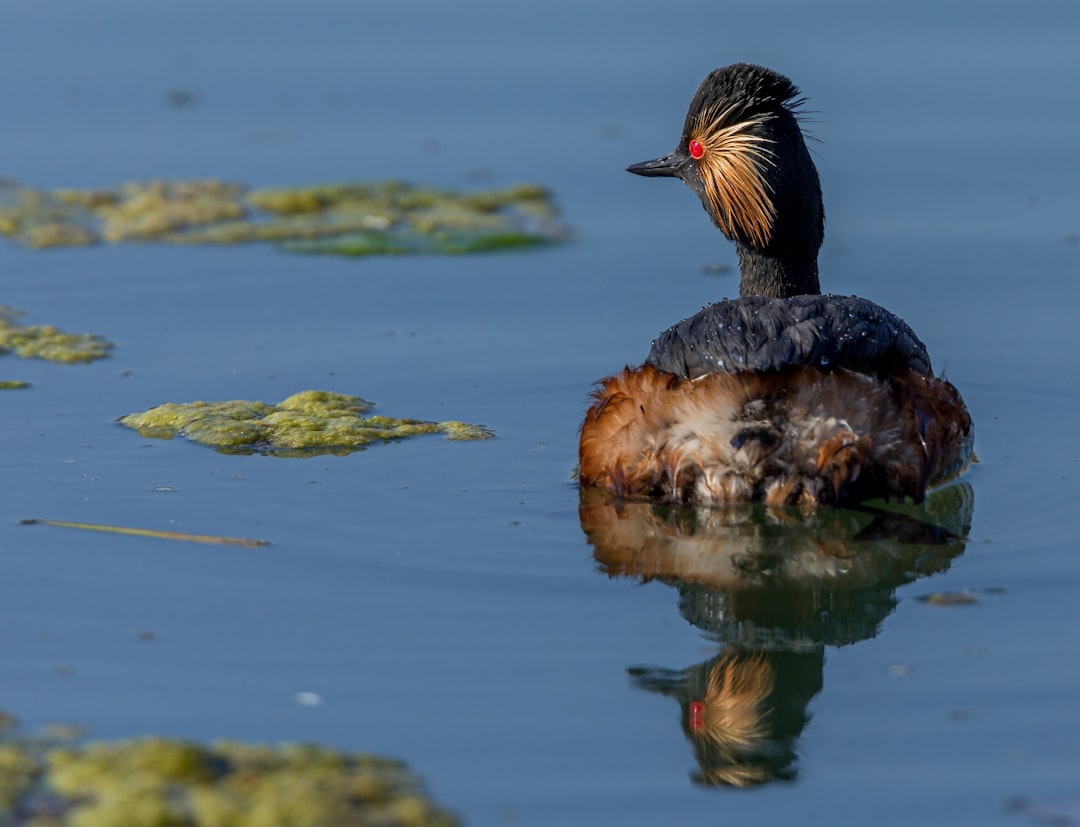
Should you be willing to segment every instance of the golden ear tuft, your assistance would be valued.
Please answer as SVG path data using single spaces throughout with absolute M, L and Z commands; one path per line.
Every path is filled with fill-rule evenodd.
M 721 230 L 732 240 L 742 238 L 759 247 L 766 247 L 771 239 L 775 210 L 765 178 L 766 167 L 774 165 L 772 141 L 754 129 L 775 116 L 767 112 L 743 117 L 744 107 L 738 103 L 725 106 L 718 103 L 706 107 L 694 118 L 688 142 L 688 151 L 699 163 L 699 171 L 713 212 L 721 223 Z
M 714 745 L 732 751 L 751 750 L 768 737 L 770 709 L 765 704 L 775 682 L 772 666 L 762 654 L 744 655 L 730 650 L 711 668 L 707 691 L 703 706 L 703 724 L 696 734 L 700 737 L 712 741 Z

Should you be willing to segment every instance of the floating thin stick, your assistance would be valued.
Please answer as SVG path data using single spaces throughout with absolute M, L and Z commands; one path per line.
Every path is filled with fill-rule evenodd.
M 20 520 L 20 524 L 28 525 L 35 524 L 49 525 L 70 528 L 167 539 L 214 544 L 238 545 L 248 547 L 258 547 L 270 545 L 270 541 L 263 539 L 255 539 L 206 535 L 109 525 L 32 518 Z

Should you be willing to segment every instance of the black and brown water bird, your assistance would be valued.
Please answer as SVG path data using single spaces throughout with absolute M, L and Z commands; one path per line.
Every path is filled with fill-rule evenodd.
M 583 485 L 603 487 L 618 496 L 690 503 L 836 504 L 880 497 L 923 499 L 928 489 L 961 474 L 972 460 L 973 422 L 956 387 L 934 374 L 926 347 L 902 319 L 864 298 L 820 294 L 817 259 L 825 231 L 821 186 L 799 123 L 800 92 L 788 78 L 761 66 L 737 64 L 711 72 L 691 101 L 679 146 L 667 156 L 628 167 L 636 175 L 678 177 L 698 195 L 711 220 L 737 248 L 741 272 L 740 298 L 718 302 L 663 332 L 654 342 L 645 364 L 600 381 L 581 431 L 580 478 Z

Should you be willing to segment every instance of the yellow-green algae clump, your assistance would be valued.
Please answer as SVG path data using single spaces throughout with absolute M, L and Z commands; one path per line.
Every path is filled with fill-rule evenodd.
M 346 753 L 314 744 L 258 745 L 221 741 L 208 746 L 157 737 L 79 745 L 48 738 L 13 737 L 7 733 L 0 744 L 0 823 L 39 827 L 333 827 L 451 827 L 457 819 L 425 796 L 417 778 L 400 762 L 371 755 Z
M 143 412 L 124 416 L 118 421 L 147 437 L 170 439 L 177 436 L 184 436 L 225 453 L 261 453 L 281 456 L 342 455 L 363 449 L 371 443 L 393 441 L 424 434 L 441 433 L 451 440 L 474 440 L 491 438 L 494 433 L 483 427 L 456 421 L 435 422 L 367 414 L 375 405 L 359 397 L 324 391 L 299 392 L 275 405 L 257 401 L 196 402 L 179 404 L 167 403 Z
M 260 241 L 277 243 L 294 252 L 351 255 L 422 253 L 465 253 L 541 245 L 565 238 L 565 229 L 554 222 L 557 212 L 549 191 L 527 183 L 496 190 L 470 192 L 420 187 L 396 181 L 252 189 L 236 183 L 211 180 L 159 180 L 130 183 L 111 188 L 38 190 L 0 182 L 0 233 L 34 249 L 136 241 L 184 244 L 234 244 Z
M 17 321 L 23 312 L 0 304 L 0 354 L 11 352 L 26 358 L 40 358 L 55 362 L 68 363 L 87 362 L 106 357 L 113 347 L 112 343 L 97 335 L 69 333 L 50 325 L 24 325 Z

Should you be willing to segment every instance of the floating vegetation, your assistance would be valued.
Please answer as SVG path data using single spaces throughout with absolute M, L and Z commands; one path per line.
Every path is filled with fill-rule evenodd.
M 0 390 L 24 389 L 30 387 L 30 383 L 28 382 L 16 380 L 0 380 Z
M 47 525 L 68 528 L 138 536 L 212 544 L 235 545 L 250 547 L 266 546 L 270 544 L 268 540 L 212 535 L 195 534 L 184 532 L 158 530 L 90 523 L 30 518 L 21 520 L 19 524 L 30 525 Z
M 23 315 L 22 311 L 0 304 L 0 354 L 11 352 L 26 358 L 39 358 L 62 363 L 87 362 L 106 357 L 114 344 L 97 335 L 68 333 L 50 325 L 23 325 L 16 320 Z
M 288 252 L 314 254 L 330 254 L 357 257 L 378 254 L 409 254 L 426 252 L 454 254 L 461 254 L 537 246 L 536 236 L 521 232 L 440 232 L 422 235 L 407 244 L 384 233 L 351 233 L 334 238 L 312 241 L 289 242 L 282 245 L 282 249 Z
M 920 596 L 916 598 L 921 602 L 936 606 L 959 606 L 972 605 L 980 602 L 980 595 L 997 595 L 1003 593 L 1003 589 L 999 587 L 981 587 L 977 588 L 970 588 L 963 591 L 940 591 Z
M 939 606 L 954 606 L 971 605 L 978 602 L 977 597 L 973 594 L 967 592 L 951 591 L 941 591 L 918 597 L 919 601 L 932 605 Z
M 564 239 L 567 231 L 555 222 L 557 211 L 550 193 L 542 187 L 524 184 L 491 191 L 466 192 L 418 187 L 395 181 L 284 188 L 248 189 L 241 184 L 212 180 L 156 180 L 100 189 L 35 190 L 0 181 L 0 233 L 32 249 L 93 245 L 99 243 L 148 242 L 183 244 L 234 244 L 271 241 L 292 252 L 361 256 L 381 254 L 432 253 L 458 254 L 536 246 Z
M 449 827 L 458 821 L 425 796 L 419 780 L 400 762 L 372 755 L 347 753 L 312 744 L 263 745 L 221 741 L 209 746 L 158 737 L 80 745 L 54 733 L 40 737 L 16 737 L 13 718 L 6 716 L 8 726 L 0 738 L 0 823 L 49 827 L 128 827 L 271 827 L 297 825 L 313 827 Z
M 146 437 L 169 439 L 184 436 L 225 453 L 261 453 L 279 456 L 300 457 L 324 454 L 344 455 L 378 442 L 389 442 L 423 434 L 442 433 L 450 440 L 478 440 L 494 437 L 493 432 L 483 427 L 456 421 L 434 422 L 367 414 L 375 405 L 358 397 L 323 391 L 302 391 L 275 405 L 241 400 L 218 402 L 167 403 L 144 412 L 122 417 L 119 422 Z

